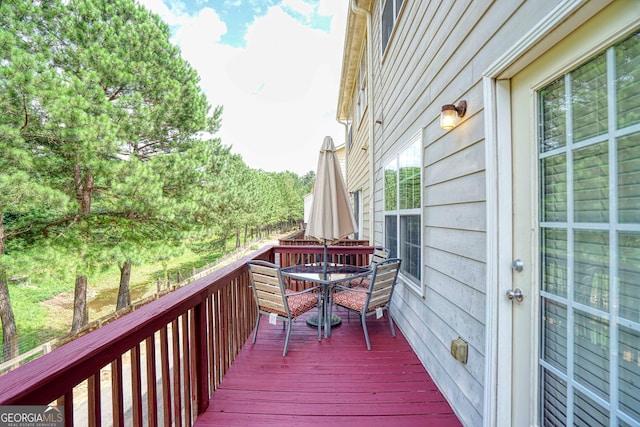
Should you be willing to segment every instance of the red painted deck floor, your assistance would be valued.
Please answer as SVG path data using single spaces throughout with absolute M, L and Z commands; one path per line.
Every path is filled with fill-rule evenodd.
M 262 316 L 257 342 L 253 345 L 251 336 L 225 376 L 210 402 L 208 410 L 196 419 L 195 427 L 224 426 L 368 426 L 460 426 L 461 424 L 397 327 L 395 339 L 391 335 L 387 318 L 376 320 L 374 316 L 367 320 L 372 349 L 367 351 L 363 333 L 357 317 L 352 314 L 349 322 L 345 312 L 338 312 L 344 322 L 332 330 L 332 337 L 318 342 L 316 330 L 306 325 L 302 317 L 293 324 L 287 357 L 282 357 L 285 333 L 280 322 L 275 326 L 268 324 L 268 317 Z

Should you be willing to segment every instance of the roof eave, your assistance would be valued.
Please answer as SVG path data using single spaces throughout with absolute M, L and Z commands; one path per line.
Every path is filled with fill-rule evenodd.
M 361 52 L 366 35 L 367 20 L 365 16 L 355 13 L 349 5 L 343 52 L 342 66 L 337 110 L 336 117 L 338 121 L 344 121 L 348 119 L 350 108 L 358 71 L 361 56 Z M 369 11 L 371 6 L 371 0 L 356 1 L 356 6 Z

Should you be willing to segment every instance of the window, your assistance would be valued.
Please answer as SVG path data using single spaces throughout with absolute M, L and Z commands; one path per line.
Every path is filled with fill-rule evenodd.
M 540 286 L 541 342 L 539 357 L 541 390 L 541 419 L 543 425 L 638 425 L 640 419 L 640 254 L 640 132 L 640 32 L 608 49 L 538 92 L 539 116 L 539 136 L 541 280 Z
M 362 207 L 362 203 L 360 194 L 360 190 L 356 190 L 353 194 L 354 218 L 355 217 L 358 227 L 358 231 L 354 235 L 354 239 L 360 239 L 362 223 L 361 215 Z
M 419 134 L 413 138 L 406 148 L 387 162 L 384 169 L 384 216 L 385 246 L 390 252 L 390 257 L 398 257 L 402 259 L 401 273 L 409 282 L 421 291 L 421 197 L 421 167 L 422 163 L 421 150 L 421 139 Z
M 358 126 L 363 116 L 365 110 L 367 106 L 367 73 L 366 50 L 366 45 L 363 50 L 359 67 L 358 83 L 356 98 L 355 118 L 355 122 L 356 126 Z
M 383 7 L 382 12 L 381 26 L 382 48 L 382 53 L 384 54 L 394 28 L 396 20 L 398 16 L 402 6 L 404 0 L 386 0 Z

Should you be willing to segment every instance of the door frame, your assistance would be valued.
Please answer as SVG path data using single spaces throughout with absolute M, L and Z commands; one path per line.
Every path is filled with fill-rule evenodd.
M 485 120 L 486 139 L 485 143 L 487 199 L 487 260 L 487 317 L 485 339 L 486 356 L 484 378 L 484 426 L 511 425 L 512 363 L 512 313 L 513 303 L 502 297 L 508 289 L 512 289 L 511 259 L 512 247 L 512 222 L 510 213 L 512 204 L 511 175 L 511 104 L 509 80 L 500 80 L 484 76 L 485 106 L 487 113 Z M 504 117 L 504 121 L 499 121 L 497 117 Z M 503 232 L 499 232 L 502 224 Z
M 486 267 L 487 299 L 485 342 L 486 354 L 484 378 L 483 426 L 510 425 L 512 420 L 513 366 L 512 351 L 513 343 L 512 312 L 515 305 L 504 295 L 513 286 L 513 274 L 511 266 L 513 249 L 512 207 L 512 160 L 511 95 L 510 78 L 529 65 L 562 39 L 610 4 L 610 1 L 563 0 L 558 5 L 489 67 L 483 74 L 485 122 L 485 137 L 487 228 L 486 233 L 488 262 Z M 531 425 L 538 421 L 536 391 L 529 406 Z M 533 346 L 532 363 L 537 367 L 537 346 Z M 532 373 L 532 379 L 537 385 L 536 371 Z M 537 325 L 532 325 L 531 332 L 537 329 Z M 524 297 L 534 298 L 533 294 Z

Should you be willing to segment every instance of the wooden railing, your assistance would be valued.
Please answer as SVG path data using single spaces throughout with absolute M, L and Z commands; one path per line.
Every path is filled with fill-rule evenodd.
M 309 238 L 305 237 L 305 230 L 298 230 L 283 238 L 279 239 L 279 245 L 309 246 L 313 246 L 317 245 L 322 246 L 322 243 L 318 240 L 314 238 Z M 332 244 L 338 246 L 369 246 L 369 240 L 342 239 Z
M 279 266 L 284 267 L 300 264 L 325 262 L 323 253 L 325 249 L 321 246 L 278 246 L 276 252 L 279 259 Z M 368 260 L 373 248 L 366 246 L 350 246 L 340 247 L 332 246 L 327 248 L 327 257 L 326 262 L 333 264 L 367 265 Z
M 117 426 L 192 425 L 197 415 L 205 411 L 214 392 L 254 327 L 257 313 L 249 283 L 246 260 L 259 259 L 280 263 L 284 267 L 324 253 L 322 246 L 279 246 L 267 247 L 233 263 L 128 314 L 0 377 L 0 405 L 63 405 L 66 426 L 80 425 L 95 426 L 106 424 Z M 373 248 L 368 246 L 332 247 L 327 249 L 329 262 L 345 262 L 366 266 Z

